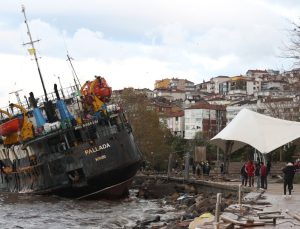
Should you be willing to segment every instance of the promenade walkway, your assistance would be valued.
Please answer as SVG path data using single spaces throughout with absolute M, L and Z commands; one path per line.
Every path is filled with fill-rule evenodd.
M 276 215 L 280 215 L 285 218 L 278 218 L 275 225 L 269 223 L 264 226 L 258 226 L 254 228 L 300 228 L 300 218 L 298 220 L 291 216 L 296 214 L 300 217 L 300 184 L 294 184 L 294 188 L 292 192 L 292 197 L 283 197 L 283 183 L 275 183 L 270 180 L 267 191 L 266 189 L 261 196 L 260 200 L 257 201 L 258 204 L 254 203 L 251 205 L 255 208 L 261 209 L 264 211 L 256 211 L 255 210 L 256 214 L 251 215 L 245 215 L 245 218 L 253 218 L 259 221 L 256 213 L 278 211 L 282 213 Z M 238 185 L 240 182 L 225 182 L 228 184 L 232 183 L 232 185 Z M 255 193 L 257 189 L 253 188 L 253 193 Z M 260 205 L 259 202 L 265 202 L 265 204 Z

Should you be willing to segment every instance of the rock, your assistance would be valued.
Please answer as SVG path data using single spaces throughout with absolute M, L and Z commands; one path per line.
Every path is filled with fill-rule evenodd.
M 198 211 L 197 210 L 196 204 L 194 204 L 190 206 L 186 211 L 188 213 L 193 213 L 194 211 Z
M 172 194 L 170 198 L 171 198 L 172 201 L 176 201 L 180 195 L 178 192 L 176 192 Z
M 195 193 L 193 194 L 197 193 L 197 192 L 196 188 L 192 185 L 184 185 L 184 191 L 187 193 Z
M 160 220 L 160 216 L 156 216 L 152 217 L 149 217 L 140 222 L 139 225 L 144 226 L 148 225 L 153 222 L 159 222 Z
M 164 214 L 167 212 L 165 210 L 161 209 L 160 210 L 154 209 L 149 209 L 144 211 L 146 212 L 144 213 L 151 214 Z
M 196 217 L 192 214 L 185 214 L 181 217 L 181 221 L 187 220 L 195 218 Z
M 178 221 L 177 226 L 187 228 L 192 220 L 187 220 L 179 222 Z
M 195 199 L 190 197 L 186 198 L 182 200 L 181 199 L 181 203 L 187 205 L 187 206 L 191 206 L 191 205 L 195 204 Z
M 233 194 L 231 192 L 226 195 L 225 196 L 226 199 L 232 198 Z
M 175 185 L 170 183 L 171 184 L 147 184 L 139 189 L 138 196 L 138 197 L 148 199 L 155 199 L 162 198 L 166 196 L 173 195 L 175 192 L 176 194 Z
M 195 202 L 198 203 L 202 201 L 204 197 L 203 196 L 201 193 L 200 195 L 199 195 L 195 198 Z

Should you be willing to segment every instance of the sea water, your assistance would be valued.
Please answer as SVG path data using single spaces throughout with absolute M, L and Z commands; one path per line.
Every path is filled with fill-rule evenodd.
M 135 197 L 135 193 L 132 189 L 129 197 L 121 200 L 110 201 L 104 200 L 75 200 L 62 198 L 55 196 L 43 196 L 26 194 L 8 193 L 0 193 L 0 228 L 3 229 L 9 228 L 20 229 L 34 228 L 39 229 L 45 228 L 50 229 L 73 228 L 133 228 L 140 221 L 159 215 L 163 221 L 176 217 L 176 210 L 170 206 L 161 205 L 161 200 L 148 200 L 140 199 Z

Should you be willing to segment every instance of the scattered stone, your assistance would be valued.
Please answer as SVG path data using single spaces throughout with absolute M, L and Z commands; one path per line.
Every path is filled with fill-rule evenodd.
M 178 214 L 177 218 L 166 220 L 162 220 L 155 217 L 149 218 L 137 223 L 136 228 L 142 228 L 177 229 L 187 228 L 188 223 L 195 219 L 197 217 L 205 213 L 209 213 L 214 214 L 216 203 L 216 193 L 199 193 L 194 186 L 195 185 L 170 183 L 162 180 L 148 179 L 143 178 L 143 182 L 139 182 L 137 195 L 139 198 L 150 199 L 161 199 L 161 206 L 168 205 L 174 206 Z M 231 192 L 222 196 L 221 207 L 221 211 L 222 211 L 231 204 L 236 201 L 236 194 Z M 161 215 L 167 213 L 163 210 L 161 211 L 150 212 L 150 214 Z
M 136 227 L 133 228 L 140 228 L 148 225 L 154 222 L 159 222 L 160 220 L 160 216 L 156 216 L 152 217 L 149 217 L 141 221 L 137 221 L 137 223 Z

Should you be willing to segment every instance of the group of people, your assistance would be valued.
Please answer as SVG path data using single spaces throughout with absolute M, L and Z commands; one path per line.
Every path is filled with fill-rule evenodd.
M 249 162 L 244 163 L 241 169 L 241 175 L 242 185 L 245 186 L 254 187 L 254 178 L 256 178 L 256 183 L 257 189 L 267 189 L 267 177 L 270 171 L 270 163 L 264 164 L 264 162 L 259 162 L 259 161 L 254 164 L 252 160 L 247 161 Z M 286 164 L 286 165 L 282 170 L 284 176 L 283 177 L 283 190 L 285 198 L 287 194 L 287 189 L 288 191 L 288 195 L 291 196 L 291 193 L 293 189 L 293 181 L 295 173 L 296 173 L 297 165 L 291 162 L 290 162 Z
M 268 174 L 270 171 L 270 166 L 266 166 L 264 163 L 259 161 L 254 164 L 252 160 L 247 161 L 249 162 L 244 163 L 242 167 L 240 172 L 241 174 L 242 185 L 247 186 L 248 183 L 249 187 L 254 187 L 254 176 L 256 179 L 257 189 L 263 188 L 261 189 L 267 189 L 267 178 Z
M 198 176 L 202 175 L 201 174 L 209 176 L 211 168 L 210 163 L 207 161 L 205 162 L 201 161 L 203 162 L 193 163 L 192 167 L 193 169 L 193 174 L 196 174 Z

